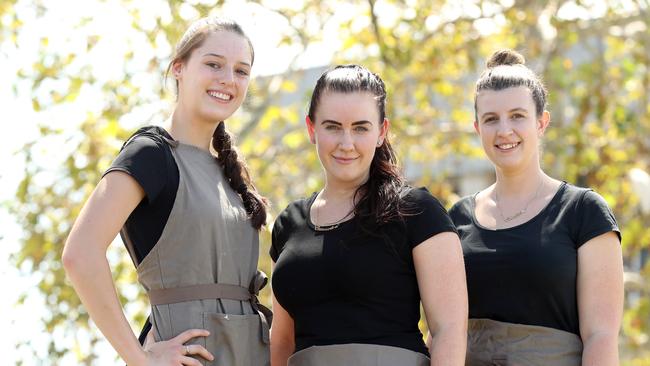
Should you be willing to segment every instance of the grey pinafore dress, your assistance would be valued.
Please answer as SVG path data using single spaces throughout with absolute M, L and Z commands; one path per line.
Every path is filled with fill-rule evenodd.
M 468 325 L 468 336 L 466 366 L 486 366 L 490 365 L 501 366 L 581 366 L 582 344 L 581 338 L 572 333 L 552 328 L 546 327 L 502 322 L 489 319 L 470 319 Z
M 259 252 L 258 233 L 251 225 L 240 197 L 229 186 L 216 159 L 208 152 L 193 146 L 166 139 L 179 169 L 179 183 L 175 201 L 166 225 L 158 242 L 137 267 L 138 279 L 148 293 L 152 306 L 151 318 L 153 336 L 156 341 L 168 340 L 191 328 L 206 329 L 211 333 L 208 337 L 197 337 L 186 344 L 202 344 L 216 358 L 211 362 L 196 356 L 204 365 L 257 366 L 269 364 L 268 312 L 258 303 L 256 295 L 266 282 L 265 276 L 256 270 Z M 131 247 L 127 235 L 127 246 Z

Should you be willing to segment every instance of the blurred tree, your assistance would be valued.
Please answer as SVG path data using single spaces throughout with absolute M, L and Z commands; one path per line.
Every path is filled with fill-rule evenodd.
M 456 199 L 457 164 L 483 156 L 473 133 L 472 86 L 487 57 L 496 48 L 510 47 L 523 51 L 533 68 L 543 75 L 549 88 L 552 125 L 545 140 L 544 166 L 553 176 L 598 190 L 612 206 L 622 227 L 625 259 L 633 258 L 650 245 L 650 233 L 627 178 L 630 168 L 650 169 L 650 19 L 647 1 L 584 2 L 559 0 L 546 3 L 521 1 L 370 0 L 353 3 L 338 0 L 290 2 L 278 7 L 277 2 L 260 0 L 253 2 L 283 18 L 287 25 L 280 38 L 277 51 L 296 50 L 285 74 L 256 78 L 244 112 L 227 121 L 251 169 L 258 189 L 272 201 L 275 215 L 290 201 L 314 191 L 322 183 L 317 157 L 302 128 L 308 95 L 317 75 L 298 67 L 303 56 L 324 45 L 327 35 L 339 36 L 333 63 L 361 62 L 382 75 L 389 89 L 388 110 L 394 142 L 414 184 L 425 185 L 447 205 Z M 43 34 L 38 41 L 39 59 L 21 70 L 16 82 L 30 84 L 33 109 L 39 114 L 40 136 L 19 152 L 27 166 L 10 209 L 24 230 L 23 246 L 11 261 L 23 271 L 43 274 L 39 289 L 50 312 L 42 319 L 49 333 L 66 335 L 51 338 L 48 350 L 53 365 L 70 351 L 61 339 L 73 339 L 76 362 L 90 364 L 97 357 L 94 346 L 101 338 L 66 280 L 60 262 L 60 254 L 69 229 L 84 202 L 124 140 L 139 125 L 163 120 L 170 109 L 159 101 L 173 102 L 173 95 L 163 87 L 162 76 L 172 47 L 192 18 L 215 13 L 235 1 L 160 1 L 160 11 L 153 16 L 134 2 L 120 0 L 128 16 L 125 45 L 117 46 L 110 34 L 98 33 L 93 28 L 97 13 L 71 20 L 74 30 L 86 36 L 83 47 L 64 47 Z M 630 365 L 649 364 L 650 304 L 647 291 L 627 302 L 621 341 L 622 354 Z M 39 0 L 0 3 L 0 42 L 20 48 L 26 20 L 37 21 L 54 11 Z M 147 316 L 146 304 L 125 251 L 120 244 L 112 246 L 108 256 L 135 328 Z M 109 78 L 93 64 L 92 54 L 104 47 L 115 47 L 116 74 Z M 69 116 L 79 122 L 53 126 L 50 115 L 73 110 L 82 113 Z M 261 267 L 270 272 L 268 228 L 262 235 Z M 646 285 L 650 278 L 650 265 L 640 271 Z M 14 11 L 19 6 L 31 8 L 32 12 Z M 268 288 L 262 300 L 270 304 Z M 98 10 L 107 3 L 97 2 Z

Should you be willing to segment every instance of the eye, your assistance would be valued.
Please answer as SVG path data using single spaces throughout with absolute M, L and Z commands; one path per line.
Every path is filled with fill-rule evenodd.
M 221 68 L 221 65 L 217 63 L 213 62 L 209 62 L 207 63 L 206 64 L 206 65 L 213 69 L 217 70 Z
M 489 117 L 483 120 L 484 123 L 491 123 L 497 121 L 497 118 L 495 117 Z
M 363 126 L 355 126 L 354 131 L 359 132 L 366 132 L 370 130 L 367 127 Z
M 512 118 L 515 119 L 520 119 L 525 118 L 525 115 L 524 115 L 520 113 L 516 113 L 514 114 L 513 114 Z
M 326 130 L 335 131 L 340 129 L 340 126 L 332 124 L 329 124 L 325 126 L 325 128 Z
M 247 76 L 249 75 L 249 71 L 244 69 L 241 69 L 237 70 L 237 73 L 243 76 Z

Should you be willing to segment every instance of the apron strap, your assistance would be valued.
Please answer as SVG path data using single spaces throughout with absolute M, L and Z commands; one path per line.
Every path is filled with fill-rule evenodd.
M 257 271 L 250 284 L 249 288 L 235 285 L 215 283 L 211 284 L 205 284 L 163 289 L 157 289 L 148 291 L 148 295 L 151 305 L 159 305 L 208 299 L 226 299 L 244 301 L 249 301 L 253 309 L 259 314 L 262 328 L 262 338 L 265 344 L 269 344 L 269 331 L 272 320 L 272 314 L 271 310 L 260 303 L 258 298 L 259 292 L 268 282 L 267 276 L 261 271 Z

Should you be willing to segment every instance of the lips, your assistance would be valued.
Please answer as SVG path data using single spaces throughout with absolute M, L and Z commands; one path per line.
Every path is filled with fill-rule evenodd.
M 496 144 L 495 147 L 500 150 L 503 151 L 509 151 L 514 149 L 520 145 L 522 143 L 520 142 L 514 142 L 512 143 L 506 143 Z
M 341 164 L 349 164 L 353 162 L 359 158 L 357 157 L 353 158 L 341 157 L 337 157 L 335 156 L 333 157 L 335 161 Z
M 208 90 L 207 94 L 216 99 L 222 101 L 227 102 L 233 99 L 234 98 L 232 94 L 222 92 L 213 90 Z

